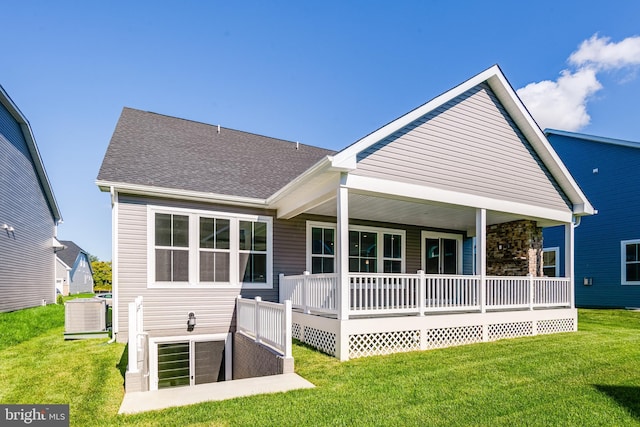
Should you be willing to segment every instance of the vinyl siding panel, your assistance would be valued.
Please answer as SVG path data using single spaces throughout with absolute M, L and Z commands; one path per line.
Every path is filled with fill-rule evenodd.
M 622 285 L 621 268 L 621 241 L 625 240 L 640 239 L 640 170 L 640 149 L 615 145 L 556 135 L 550 135 L 548 139 L 597 211 L 597 215 L 583 218 L 579 227 L 575 228 L 575 260 L 576 306 L 581 307 L 640 307 L 640 285 Z M 564 251 L 564 237 L 561 231 L 550 229 L 544 231 L 544 247 L 558 246 Z M 593 277 L 593 286 L 583 286 L 583 277 Z M 598 169 L 598 173 L 593 173 L 594 168 Z
M 194 334 L 229 332 L 235 328 L 234 314 L 236 297 L 241 294 L 244 298 L 252 298 L 259 295 L 265 300 L 277 301 L 277 268 L 274 257 L 274 289 L 248 289 L 212 287 L 208 288 L 147 288 L 147 205 L 225 212 L 275 216 L 272 211 L 237 208 L 226 206 L 120 195 L 119 199 L 118 212 L 118 319 L 119 325 L 118 340 L 126 342 L 128 304 L 138 296 L 143 296 L 144 314 L 144 326 L 151 336 L 187 334 L 186 325 L 188 312 L 195 312 L 197 324 Z M 278 246 L 274 240 L 274 248 Z M 274 220 L 274 232 L 276 227 Z
M 0 229 L 0 312 L 11 311 L 41 305 L 43 300 L 51 304 L 55 299 L 55 258 L 52 246 L 55 225 L 54 219 L 43 191 L 23 134 L 19 124 L 0 103 L 0 226 L 5 223 L 15 229 L 12 233 Z
M 144 328 L 153 336 L 185 335 L 188 312 L 195 312 L 197 320 L 197 325 L 194 333 L 215 333 L 226 332 L 235 328 L 234 312 L 236 296 L 240 294 L 246 298 L 260 296 L 265 300 L 278 301 L 278 274 L 297 275 L 306 270 L 306 221 L 336 223 L 335 217 L 301 215 L 289 220 L 277 220 L 273 211 L 251 209 L 129 196 L 119 196 L 118 215 L 118 286 L 119 322 L 118 341 L 126 341 L 128 304 L 138 296 L 143 296 L 144 314 Z M 156 206 L 173 207 L 223 212 L 264 215 L 273 217 L 273 289 L 185 288 L 147 288 L 147 208 L 149 204 Z M 406 230 L 406 272 L 414 273 L 421 269 L 421 232 L 424 228 L 404 225 L 354 220 L 351 224 L 366 226 Z
M 358 154 L 358 167 L 352 174 L 376 177 L 456 191 L 463 193 L 519 202 L 554 209 L 569 210 L 569 203 L 557 184 L 531 146 L 487 85 L 482 84 L 434 110 L 408 126 Z
M 84 293 L 93 293 L 93 280 L 91 271 L 89 267 L 89 260 L 87 256 L 81 253 L 76 261 L 71 273 L 71 282 L 69 288 L 71 294 Z

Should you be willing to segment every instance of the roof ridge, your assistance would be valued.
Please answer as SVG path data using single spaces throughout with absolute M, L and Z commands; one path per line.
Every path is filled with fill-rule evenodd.
M 215 128 L 219 127 L 222 129 L 269 139 L 285 142 L 292 144 L 298 144 L 303 146 L 335 152 L 336 151 L 327 148 L 286 139 L 274 137 L 254 132 L 247 131 L 223 126 L 219 124 L 213 124 L 181 117 L 179 117 L 147 110 L 142 110 L 126 106 L 122 108 L 140 112 L 183 121 L 208 126 Z

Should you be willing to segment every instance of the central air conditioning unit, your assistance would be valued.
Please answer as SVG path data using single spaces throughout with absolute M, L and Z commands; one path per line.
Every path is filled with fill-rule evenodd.
M 106 300 L 97 298 L 78 298 L 65 302 L 65 328 L 64 339 L 74 339 L 97 338 L 109 337 L 109 332 L 106 327 L 107 313 Z

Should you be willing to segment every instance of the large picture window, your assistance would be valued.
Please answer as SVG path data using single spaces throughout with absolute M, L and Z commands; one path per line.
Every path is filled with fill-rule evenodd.
M 150 286 L 242 286 L 258 288 L 270 287 L 272 283 L 272 220 L 268 217 L 198 211 L 176 208 L 172 209 L 149 206 L 148 211 L 149 242 L 148 273 Z
M 622 284 L 635 285 L 640 285 L 640 239 L 633 240 L 621 241 L 621 251 L 622 267 L 621 272 L 622 280 Z

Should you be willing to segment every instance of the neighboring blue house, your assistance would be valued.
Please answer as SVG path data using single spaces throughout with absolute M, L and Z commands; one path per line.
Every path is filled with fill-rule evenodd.
M 55 239 L 57 227 L 62 218 L 43 164 L 29 122 L 0 85 L 0 313 L 55 302 L 55 258 L 54 249 L 60 245 Z
M 575 301 L 577 307 L 640 307 L 640 143 L 556 130 L 546 129 L 546 134 L 553 147 L 598 212 L 595 216 L 585 219 L 575 228 Z M 555 228 L 544 229 L 544 254 L 545 274 L 550 275 L 564 275 L 563 230 Z
M 92 293 L 94 284 L 93 279 L 93 274 L 89 254 L 72 241 L 59 241 L 64 245 L 64 249 L 57 252 L 56 275 L 56 286 L 60 292 L 64 295 L 83 293 Z

